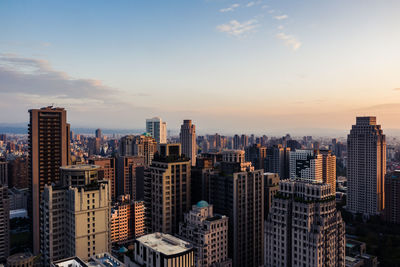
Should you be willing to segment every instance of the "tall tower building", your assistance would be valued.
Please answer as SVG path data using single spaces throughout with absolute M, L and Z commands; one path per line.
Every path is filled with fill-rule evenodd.
M 280 178 L 278 174 L 274 173 L 264 173 L 264 200 L 265 198 L 264 207 L 264 216 L 265 220 L 266 220 L 272 205 L 272 200 L 275 195 L 279 190 L 279 184 Z
M 144 133 L 146 134 L 136 136 L 132 135 L 125 136 L 121 138 L 119 148 L 119 156 L 143 156 L 145 159 L 145 165 L 148 166 L 150 165 L 155 153 L 157 152 L 157 141 L 148 133 Z
M 136 195 L 137 191 L 137 180 L 143 180 L 143 176 L 144 162 L 144 157 L 138 156 L 122 156 L 117 158 L 117 173 L 116 186 L 117 196 L 130 194 L 132 200 L 138 200 Z
M 400 224 L 400 170 L 397 170 L 387 174 L 385 178 L 385 207 L 384 211 L 385 219 L 388 222 L 396 224 Z
M 362 213 L 368 215 L 375 215 L 380 213 L 384 208 L 384 180 L 386 172 L 386 139 L 380 125 L 376 125 L 376 117 L 357 117 L 355 126 L 353 125 L 347 140 L 348 146 L 348 152 L 347 175 L 348 183 L 347 206 L 348 211 L 355 213 Z
M 330 150 L 319 150 L 319 152 L 322 156 L 323 162 L 322 166 L 323 176 L 323 182 L 331 185 L 331 189 L 332 193 L 336 193 L 336 156 L 332 154 Z
M 323 181 L 323 158 L 321 154 L 317 151 L 311 150 L 301 150 L 299 149 L 294 151 L 290 151 L 290 179 L 301 179 L 311 181 Z
M 100 138 L 101 140 L 102 136 L 102 132 L 101 129 L 96 129 L 95 133 L 95 137 L 98 138 Z
M 264 166 L 267 151 L 266 147 L 264 147 L 259 144 L 254 144 L 245 148 L 245 157 L 246 161 L 251 162 L 255 169 L 265 169 Z
M 61 168 L 62 184 L 49 186 L 46 184 L 42 196 L 41 234 L 44 236 L 41 240 L 41 266 L 49 266 L 52 261 L 75 256 L 87 261 L 92 255 L 110 251 L 110 205 L 111 201 L 110 197 L 108 181 L 98 181 L 98 166 L 94 165 L 74 165 Z
M 319 183 L 302 180 L 282 180 L 280 183 L 280 190 L 275 196 L 272 202 L 272 206 L 265 227 L 265 266 L 269 267 L 310 266 L 322 267 L 327 266 L 345 266 L 345 225 L 340 213 L 336 209 L 335 195 L 331 192 L 329 184 Z
M 180 222 L 179 237 L 193 244 L 195 252 L 195 266 L 201 267 L 202 266 L 211 266 L 230 267 L 232 264 L 231 259 L 228 258 L 228 218 L 224 215 L 218 215 L 213 213 L 213 206 L 208 204 L 206 201 L 199 201 L 197 204 L 192 206 L 192 210 L 185 214 L 184 222 Z
M 191 162 L 192 166 L 196 166 L 196 156 L 197 152 L 196 135 L 195 125 L 194 124 L 193 125 L 191 120 L 184 120 L 183 124 L 181 126 L 180 137 L 180 141 L 182 148 L 182 153 L 187 157 L 191 159 Z
M 32 207 L 30 214 L 32 219 L 33 247 L 34 254 L 38 254 L 40 250 L 40 211 L 39 207 L 42 193 L 46 184 L 56 183 L 60 178 L 60 167 L 70 164 L 70 127 L 67 123 L 67 116 L 66 111 L 62 108 L 54 108 L 50 106 L 39 109 L 33 109 L 29 110 L 30 115 L 29 132 L 29 175 Z
M 150 190 L 151 194 L 151 198 L 145 197 L 146 205 L 146 209 L 151 211 L 151 218 L 151 226 L 153 232 L 159 232 L 175 234 L 179 232 L 179 222 L 184 220 L 184 213 L 189 212 L 191 201 L 191 167 L 190 160 L 181 154 L 180 144 L 162 144 L 159 148 L 159 153 L 154 158 L 151 166 L 146 174 L 148 182 L 145 187 L 151 186 L 151 189 L 145 188 L 145 192 Z
M 97 157 L 89 159 L 88 163 L 94 165 L 96 165 L 100 167 L 98 171 L 99 180 L 105 180 L 109 181 L 111 197 L 112 201 L 117 199 L 116 188 L 116 180 L 115 182 L 116 174 L 116 168 L 115 161 L 116 161 L 114 157 L 110 157 L 104 158 L 100 157 Z
M 252 170 L 251 166 L 244 167 L 243 162 L 232 161 L 232 156 L 224 155 L 223 170 L 223 174 L 211 176 L 210 187 L 210 201 L 213 205 L 216 213 L 227 215 L 229 219 L 228 239 L 229 239 L 228 256 L 233 262 L 233 266 L 262 266 L 264 258 L 264 241 L 263 237 L 264 221 L 264 178 L 262 170 Z M 233 172 L 229 173 L 229 167 L 233 171 L 239 170 L 239 172 Z
M 150 134 L 155 139 L 158 144 L 162 144 L 167 143 L 167 126 L 166 122 L 163 122 L 161 118 L 157 117 L 155 117 L 150 119 L 146 119 L 146 132 Z
M 0 185 L 9 185 L 8 178 L 8 168 L 9 164 L 6 160 L 5 162 L 1 161 L 0 162 Z
M 290 148 L 284 147 L 280 144 L 275 146 L 267 148 L 266 156 L 265 160 L 265 164 L 264 164 L 266 172 L 275 173 L 279 175 L 281 179 L 288 179 L 290 176 L 289 172 L 290 170 L 290 163 L 289 165 L 290 160 L 289 158 Z
M 2 262 L 6 260 L 9 255 L 10 244 L 9 231 L 9 221 L 10 207 L 10 203 L 8 193 L 8 187 L 4 184 L 0 184 L 0 262 Z

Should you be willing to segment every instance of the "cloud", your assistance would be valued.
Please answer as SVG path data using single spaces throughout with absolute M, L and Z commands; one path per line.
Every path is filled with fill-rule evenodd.
M 228 34 L 233 36 L 238 37 L 242 36 L 252 31 L 257 27 L 258 27 L 257 20 L 253 19 L 249 20 L 242 23 L 236 20 L 231 20 L 229 23 L 218 25 L 217 28 L 218 31 L 227 33 Z
M 247 7 L 251 7 L 255 5 L 255 2 L 252 1 L 250 2 L 245 6 Z
M 281 32 L 276 35 L 277 38 L 283 41 L 284 41 L 285 45 L 289 47 L 294 51 L 298 50 L 302 44 L 302 43 L 293 36 L 292 35 L 288 35 L 284 33 Z
M 283 25 L 279 25 L 277 28 L 277 29 L 282 30 L 284 29 L 284 26 Z
M 240 5 L 236 3 L 234 4 L 233 4 L 229 7 L 221 9 L 220 8 L 220 12 L 229 12 L 234 11 L 237 7 L 241 6 Z
M 392 90 L 396 91 L 400 91 L 400 88 L 395 88 Z
M 266 9 L 270 6 L 267 5 L 264 5 L 263 4 L 262 9 Z
M 277 20 L 283 20 L 288 18 L 288 15 L 284 14 L 284 15 L 275 16 L 273 17 Z

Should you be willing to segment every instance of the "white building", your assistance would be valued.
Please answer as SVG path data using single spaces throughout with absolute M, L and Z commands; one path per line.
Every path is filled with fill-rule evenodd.
M 319 153 L 312 150 L 297 150 L 293 151 L 290 151 L 289 155 L 290 159 L 290 179 L 300 179 L 308 181 L 323 181 L 323 156 Z
M 280 190 L 274 197 L 268 218 L 265 225 L 265 266 L 270 267 L 280 266 L 285 267 L 293 266 L 294 267 L 313 266 L 317 267 L 330 266 L 345 267 L 345 225 L 340 213 L 336 209 L 335 195 L 331 193 L 331 186 L 328 184 L 304 181 L 305 180 L 282 180 L 280 183 Z
M 167 123 L 162 121 L 163 120 L 159 117 L 155 117 L 150 119 L 146 119 L 146 132 L 150 134 L 155 139 L 158 144 L 162 144 L 167 143 Z
M 232 266 L 232 261 L 228 257 L 228 217 L 224 215 L 218 215 L 213 213 L 213 206 L 208 204 L 206 201 L 201 201 L 192 206 L 192 210 L 185 214 L 184 222 L 180 222 L 179 237 L 192 243 L 195 249 L 195 264 L 197 267 L 216 266 L 223 266 L 225 267 Z
M 196 143 L 196 128 L 194 124 L 193 125 L 191 120 L 184 120 L 183 124 L 181 126 L 180 136 L 180 140 L 182 148 L 182 153 L 187 157 L 191 159 L 191 163 L 194 167 L 196 164 L 197 144 Z
M 143 236 L 135 240 L 135 250 L 133 258 L 124 257 L 124 262 L 127 267 L 143 267 L 141 266 L 170 267 L 176 266 L 183 267 L 194 267 L 194 251 L 193 247 L 190 243 L 168 234 L 164 234 L 157 232 Z

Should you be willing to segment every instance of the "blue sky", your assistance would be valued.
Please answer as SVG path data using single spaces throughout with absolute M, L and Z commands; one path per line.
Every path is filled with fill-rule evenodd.
M 348 129 L 357 115 L 373 114 L 378 116 L 378 121 L 388 128 L 399 128 L 400 98 L 400 49 L 400 1 L 364 0 L 297 1 L 293 0 L 232 1 L 218 0 L 188 0 L 184 1 L 0 1 L 0 122 L 27 122 L 27 109 L 52 104 L 67 107 L 69 120 L 75 126 L 130 128 L 142 128 L 146 117 L 160 116 L 168 122 L 169 128 L 178 128 L 183 119 L 192 118 L 200 131 L 239 132 L 284 132 L 310 128 Z

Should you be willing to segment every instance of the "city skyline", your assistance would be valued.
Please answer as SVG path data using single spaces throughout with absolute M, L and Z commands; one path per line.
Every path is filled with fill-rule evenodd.
M 69 121 L 77 127 L 84 126 L 107 128 L 144 128 L 142 119 L 159 115 L 177 130 L 183 119 L 191 118 L 200 127 L 197 132 L 202 133 L 222 128 L 228 133 L 240 132 L 250 128 L 256 133 L 269 132 L 294 132 L 318 126 L 321 133 L 336 130 L 346 132 L 356 116 L 365 115 L 378 116 L 385 129 L 398 129 L 396 120 L 400 114 L 400 85 L 396 71 L 400 55 L 397 50 L 400 44 L 400 35 L 393 34 L 400 25 L 397 16 L 400 6 L 399 1 L 389 1 L 383 4 L 373 0 L 363 1 L 306 1 L 300 4 L 289 1 L 198 1 L 179 1 L 120 2 L 113 4 L 102 1 L 96 3 L 71 1 L 56 4 L 49 2 L 4 1 L 0 5 L 0 28 L 3 34 L 0 40 L 0 96 L 2 97 L 0 123 L 26 122 L 26 110 L 52 104 L 65 107 L 69 112 Z

